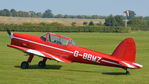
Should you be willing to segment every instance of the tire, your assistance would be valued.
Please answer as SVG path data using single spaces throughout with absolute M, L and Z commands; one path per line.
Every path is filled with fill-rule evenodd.
M 26 69 L 30 66 L 29 65 L 27 61 L 23 61 L 21 64 L 21 68 L 24 69 Z
M 45 62 L 41 61 L 39 61 L 38 66 L 38 67 L 43 68 L 46 66 Z
M 126 71 L 126 75 L 130 75 L 130 72 L 128 71 Z

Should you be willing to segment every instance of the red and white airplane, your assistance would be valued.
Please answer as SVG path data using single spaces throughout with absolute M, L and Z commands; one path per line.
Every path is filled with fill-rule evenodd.
M 127 38 L 120 43 L 119 45 L 112 54 L 112 55 L 107 54 L 91 50 L 77 46 L 75 42 L 70 38 L 56 34 L 48 32 L 40 37 L 32 35 L 20 33 L 12 33 L 8 30 L 7 29 L 8 34 L 11 39 L 11 44 L 7 46 L 12 47 L 21 50 L 26 53 L 28 53 L 29 57 L 27 61 L 23 61 L 21 64 L 21 68 L 25 69 L 29 67 L 29 63 L 31 63 L 32 59 L 34 56 L 35 55 L 39 56 L 43 58 L 43 60 L 38 63 L 38 66 L 41 67 L 45 67 L 47 59 L 52 59 L 61 62 L 67 63 L 76 62 L 89 64 L 100 65 L 116 67 L 122 68 L 126 70 L 126 74 L 129 74 L 129 71 L 127 71 L 128 68 L 133 69 L 137 69 L 143 67 L 143 66 L 135 62 L 136 56 L 136 46 L 134 41 L 133 38 Z

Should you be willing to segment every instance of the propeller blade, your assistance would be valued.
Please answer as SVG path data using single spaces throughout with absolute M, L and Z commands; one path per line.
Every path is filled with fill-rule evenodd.
M 11 32 L 8 28 L 7 31 L 8 35 L 11 35 Z

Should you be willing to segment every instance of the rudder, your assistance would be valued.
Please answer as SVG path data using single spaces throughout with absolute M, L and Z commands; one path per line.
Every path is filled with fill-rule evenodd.
M 127 38 L 121 42 L 117 47 L 112 54 L 112 56 L 113 56 L 122 60 L 126 61 L 135 62 L 136 56 L 136 46 L 134 41 L 133 38 Z

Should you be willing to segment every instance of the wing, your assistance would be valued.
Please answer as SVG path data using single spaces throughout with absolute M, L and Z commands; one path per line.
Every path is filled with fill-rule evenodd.
M 53 59 L 57 61 L 67 63 L 71 63 L 71 61 L 63 58 L 61 57 L 59 57 L 55 55 L 41 51 L 36 50 L 32 49 L 30 49 L 18 46 L 14 45 L 9 45 L 7 46 L 11 47 L 21 50 L 25 52 L 34 54 L 40 56 L 48 58 Z

